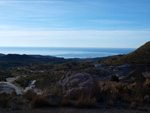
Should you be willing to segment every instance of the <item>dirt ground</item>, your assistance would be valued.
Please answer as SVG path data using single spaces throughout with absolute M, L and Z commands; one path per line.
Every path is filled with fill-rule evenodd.
M 0 113 L 150 113 L 150 111 L 140 111 L 136 110 L 122 109 L 118 109 L 114 108 L 110 109 L 103 109 L 105 108 L 99 109 L 101 108 L 95 109 L 89 109 L 91 108 L 87 109 L 89 108 L 84 109 L 70 108 L 42 108 L 40 109 L 32 109 L 16 110 L 4 110 L 0 109 Z

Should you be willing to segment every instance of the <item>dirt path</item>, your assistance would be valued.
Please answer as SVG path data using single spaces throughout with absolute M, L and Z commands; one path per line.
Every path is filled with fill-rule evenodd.
M 36 94 L 41 95 L 42 93 L 42 91 L 35 87 L 34 82 L 35 84 L 36 80 L 31 81 L 31 82 L 28 87 L 24 88 L 26 89 L 21 89 L 21 88 L 13 84 L 13 82 L 23 76 L 20 76 L 16 77 L 6 78 L 6 82 L 0 82 L 0 93 L 4 93 L 3 92 L 11 94 L 9 93 L 13 93 L 11 92 L 15 91 L 17 95 L 21 95 L 29 90 L 31 90 L 35 92 Z
M 11 83 L 20 78 L 20 76 L 16 77 L 14 77 L 6 78 L 6 81 L 10 83 Z
M 45 109 L 43 108 L 41 109 L 31 109 L 17 110 L 13 111 L 9 110 L 0 110 L 0 113 L 150 113 L 147 111 L 140 111 L 136 110 L 120 109 L 114 109 L 116 108 L 112 109 L 114 108 L 110 109 L 103 109 L 105 108 L 101 109 L 86 109 L 88 108 L 84 109 L 70 108 L 45 108 Z
M 19 78 L 17 77 L 15 78 L 7 78 L 6 81 L 8 82 L 0 82 L 0 86 L 1 86 L 0 92 L 2 92 L 11 93 L 13 89 L 14 91 L 15 89 L 16 94 L 19 95 L 23 94 L 24 91 L 19 87 L 14 85 L 14 84 L 11 83 L 17 79 Z
M 20 88 L 9 82 L 0 82 L 1 85 L 3 85 L 3 87 L 8 87 L 6 88 L 1 88 L 5 91 L 2 92 L 10 92 L 6 90 L 13 89 L 14 89 L 17 95 L 22 95 L 23 94 L 23 90 Z

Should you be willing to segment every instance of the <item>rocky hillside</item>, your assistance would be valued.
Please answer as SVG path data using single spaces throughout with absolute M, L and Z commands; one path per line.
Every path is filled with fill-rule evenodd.
M 131 64 L 136 64 L 149 65 L 150 63 L 150 41 L 144 44 L 144 45 L 140 47 L 136 50 L 131 53 L 130 53 L 126 55 L 118 56 L 114 56 L 105 60 L 99 62 L 103 65 L 116 65 Z

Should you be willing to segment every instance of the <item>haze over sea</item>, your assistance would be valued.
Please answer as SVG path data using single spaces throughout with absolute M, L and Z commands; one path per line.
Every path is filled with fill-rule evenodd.
M 71 48 L 65 47 L 67 48 L 63 47 L 0 47 L 0 53 L 7 54 L 20 54 L 37 55 L 46 55 L 59 57 L 70 58 L 89 58 L 102 57 L 116 55 L 123 54 L 127 54 L 135 50 L 135 48 Z

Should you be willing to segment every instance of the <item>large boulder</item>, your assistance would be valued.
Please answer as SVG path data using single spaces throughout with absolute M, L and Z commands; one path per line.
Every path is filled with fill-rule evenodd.
M 61 80 L 61 84 L 63 87 L 63 92 L 66 96 L 73 95 L 80 91 L 85 90 L 89 90 L 93 87 L 94 83 L 94 79 L 88 74 L 80 73 L 73 75 L 69 76 L 71 75 L 68 73 L 62 77 Z

